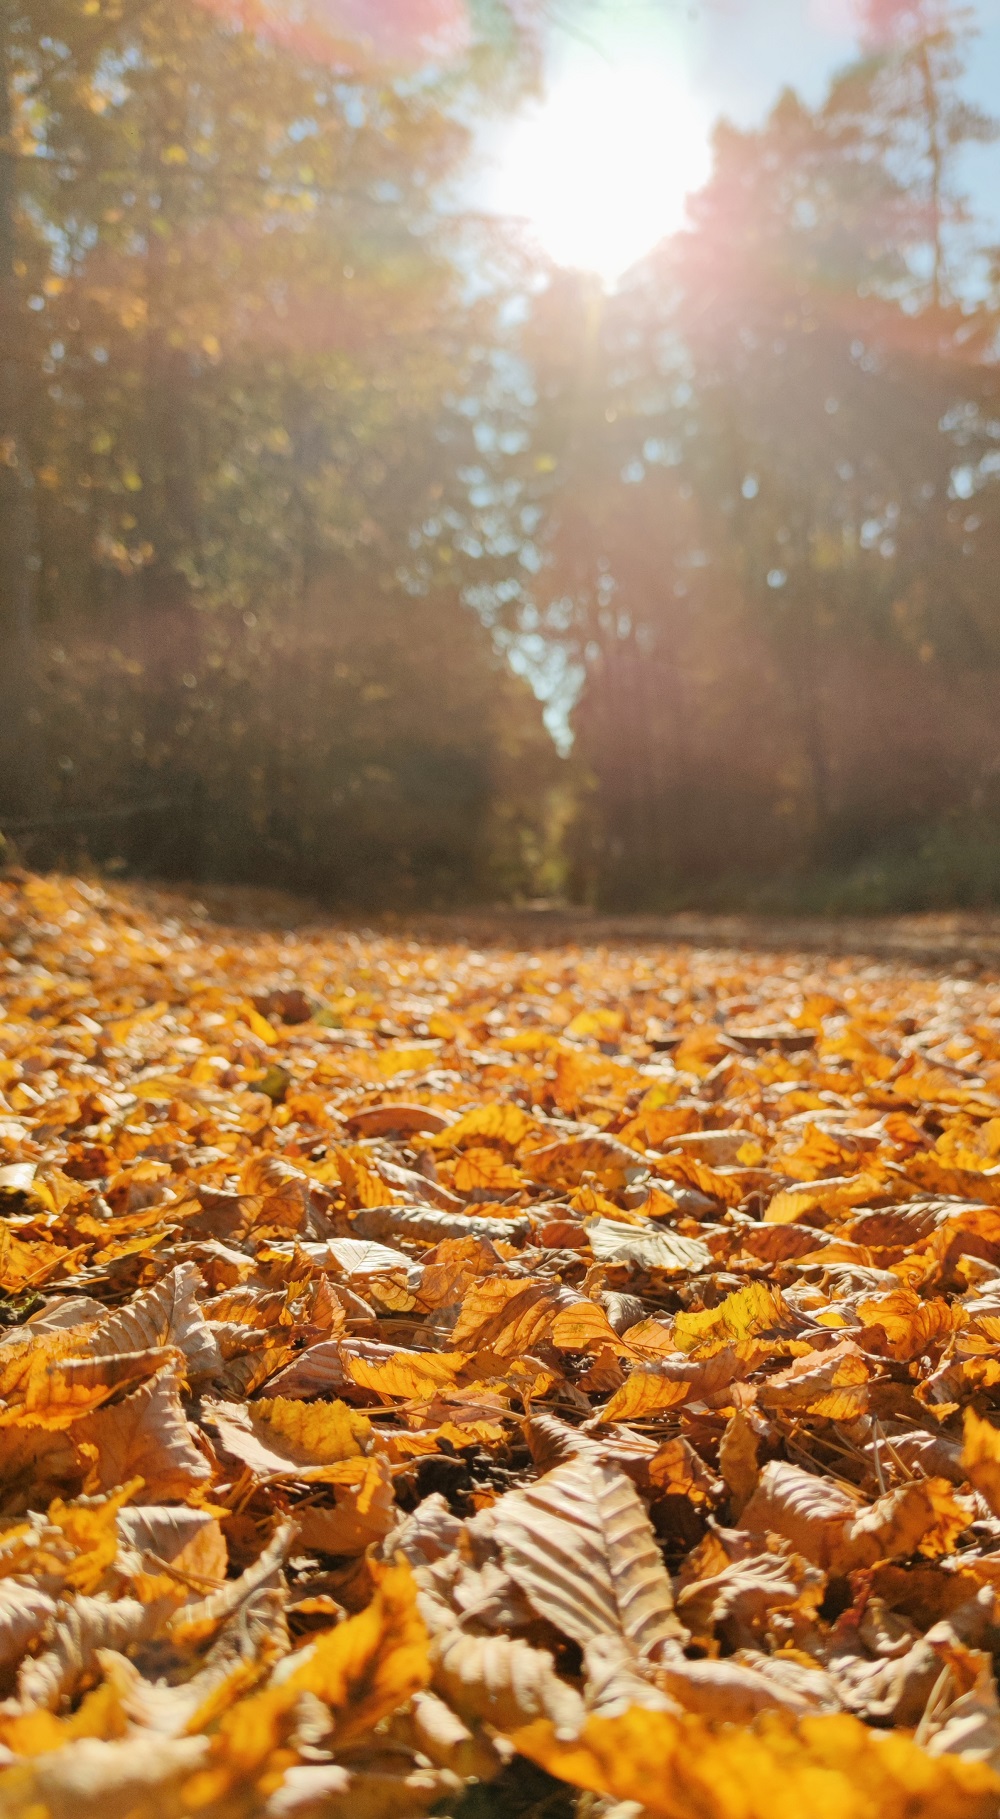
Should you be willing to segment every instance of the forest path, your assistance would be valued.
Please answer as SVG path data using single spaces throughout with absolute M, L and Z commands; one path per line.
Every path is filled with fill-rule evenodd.
M 324 909 L 316 900 L 262 887 L 212 885 L 129 885 L 128 892 L 153 911 L 166 911 L 172 902 L 200 906 L 206 920 L 222 926 L 301 929 L 320 926 L 369 928 L 391 934 L 409 933 L 433 941 L 466 941 L 473 945 L 526 948 L 676 945 L 735 951 L 804 952 L 906 962 L 910 965 L 953 968 L 961 972 L 1000 972 L 1000 910 L 939 911 L 889 916 L 789 916 L 685 911 L 668 914 L 601 914 L 574 905 L 490 906 L 447 912 L 420 911 L 348 916 Z

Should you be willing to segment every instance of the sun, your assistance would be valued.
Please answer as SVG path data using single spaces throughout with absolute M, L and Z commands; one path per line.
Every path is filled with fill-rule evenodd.
M 683 225 L 686 198 L 704 183 L 710 170 L 710 119 L 678 77 L 661 67 L 605 63 L 571 71 L 555 79 L 546 98 L 528 111 L 509 129 L 494 164 L 490 201 L 499 212 L 523 220 L 532 236 L 557 263 L 594 272 L 610 284 L 668 234 Z

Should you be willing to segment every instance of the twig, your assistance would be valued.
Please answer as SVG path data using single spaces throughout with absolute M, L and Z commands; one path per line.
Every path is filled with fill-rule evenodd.
M 121 805 L 108 808 L 59 813 L 37 818 L 33 820 L 8 819 L 0 811 L 0 830 L 5 829 L 14 833 L 30 832 L 47 827 L 103 820 L 123 818 L 185 806 L 179 798 L 155 798 L 145 803 Z

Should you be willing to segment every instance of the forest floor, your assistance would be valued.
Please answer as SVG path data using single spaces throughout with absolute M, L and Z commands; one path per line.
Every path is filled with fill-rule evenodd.
M 760 924 L 741 918 L 600 919 L 549 909 L 344 928 L 280 893 L 173 891 L 18 875 L 0 879 L 0 1819 L 403 1819 L 430 1812 L 484 1819 L 999 1819 L 1000 1786 L 1000 918 L 924 917 L 860 924 Z
M 131 899 L 156 915 L 177 910 L 227 927 L 296 930 L 366 926 L 387 933 L 408 933 L 431 942 L 531 948 L 562 946 L 642 945 L 797 952 L 903 960 L 919 966 L 952 966 L 974 972 L 1000 971 L 1000 910 L 951 910 L 875 916 L 785 916 L 685 911 L 670 913 L 610 913 L 549 901 L 527 906 L 484 906 L 455 911 L 400 911 L 346 919 L 324 910 L 315 899 L 279 890 L 227 885 L 134 885 L 128 888 Z

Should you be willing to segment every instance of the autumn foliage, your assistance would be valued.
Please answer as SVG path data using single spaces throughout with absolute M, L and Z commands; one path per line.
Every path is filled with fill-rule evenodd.
M 546 1772 L 556 1811 L 595 1815 L 622 1801 L 654 1819 L 996 1819 L 1000 1806 L 1000 1719 L 993 1668 L 1000 1637 L 1000 998 L 994 985 L 839 960 L 661 949 L 483 953 L 321 928 L 292 935 L 228 931 L 183 902 L 31 876 L 0 884 L 3 940 L 0 1050 L 0 1814 L 47 1819 L 398 1815 L 476 1811 L 517 1812 L 517 1774 Z

